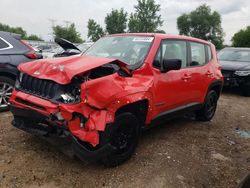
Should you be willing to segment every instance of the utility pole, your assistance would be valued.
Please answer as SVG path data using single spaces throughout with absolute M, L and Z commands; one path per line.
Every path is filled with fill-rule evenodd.
M 51 22 L 52 27 L 53 27 L 55 26 L 55 22 L 58 20 L 52 19 L 49 18 L 48 20 Z
M 55 22 L 58 20 L 52 19 L 49 18 L 50 19 L 48 19 L 50 23 L 51 21 L 51 27 L 52 25 L 51 30 L 52 30 L 51 33 L 47 34 L 50 36 L 51 36 L 51 41 L 52 41 L 54 37 L 53 33 L 53 29 L 55 26 Z
M 66 20 L 62 21 L 65 23 L 67 28 L 68 28 L 70 23 L 73 23 L 70 21 Z

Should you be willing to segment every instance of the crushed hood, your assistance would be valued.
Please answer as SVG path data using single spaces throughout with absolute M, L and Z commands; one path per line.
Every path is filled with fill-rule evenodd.
M 112 63 L 116 64 L 122 68 L 126 68 L 126 64 L 120 61 L 121 60 L 113 59 L 96 57 L 88 56 L 70 56 L 72 57 L 67 57 L 51 59 L 44 59 L 30 62 L 21 64 L 18 67 L 19 70 L 32 76 L 37 78 L 42 79 L 52 80 L 60 84 L 66 84 L 70 83 L 72 78 L 77 75 L 106 64 Z
M 55 42 L 65 50 L 65 51 L 68 50 L 74 49 L 79 51 L 80 52 L 82 51 L 74 45 L 74 44 L 67 40 L 62 38 L 55 38 Z

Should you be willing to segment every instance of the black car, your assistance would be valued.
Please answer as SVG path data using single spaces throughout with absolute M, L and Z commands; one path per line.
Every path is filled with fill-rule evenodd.
M 54 55 L 54 57 L 64 57 L 68 56 L 77 55 L 83 52 L 89 48 L 93 43 L 92 42 L 84 43 L 77 45 L 76 45 L 65 39 L 61 38 L 55 38 L 55 43 L 57 43 L 63 50 L 63 51 Z
M 0 111 L 3 111 L 8 110 L 8 101 L 11 95 L 12 89 L 15 83 L 16 76 L 18 72 L 17 67 L 20 63 L 42 58 L 42 55 L 36 52 L 35 51 L 32 47 L 23 41 L 22 41 L 20 36 L 19 35 L 7 32 L 0 31 Z
M 243 95 L 248 96 L 250 96 L 250 48 L 226 48 L 222 50 L 218 53 L 218 55 L 219 61 L 222 67 L 222 73 L 224 77 L 225 83 L 224 81 L 224 86 L 236 87 L 234 86 L 236 86 L 241 88 Z

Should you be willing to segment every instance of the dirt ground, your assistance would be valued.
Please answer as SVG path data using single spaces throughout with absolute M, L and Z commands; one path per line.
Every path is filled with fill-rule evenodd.
M 12 115 L 8 112 L 0 114 L 0 187 L 54 188 L 61 187 L 140 187 L 165 187 L 169 188 L 176 187 L 211 187 L 226 188 L 235 187 L 240 181 L 250 170 L 250 139 L 236 131 L 236 127 L 243 131 L 250 131 L 250 98 L 242 97 L 236 92 L 224 92 L 219 102 L 216 115 L 211 122 L 200 122 L 196 121 L 191 118 L 181 118 L 170 122 L 164 126 L 160 126 L 145 132 L 140 140 L 140 143 L 135 155 L 126 163 L 116 168 L 106 168 L 97 164 L 85 164 L 76 159 L 70 158 L 57 148 L 44 140 L 21 131 L 11 126 Z

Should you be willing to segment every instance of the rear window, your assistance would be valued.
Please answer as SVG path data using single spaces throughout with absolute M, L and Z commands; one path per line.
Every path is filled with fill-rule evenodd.
M 10 46 L 0 38 L 0 49 L 8 48 Z

